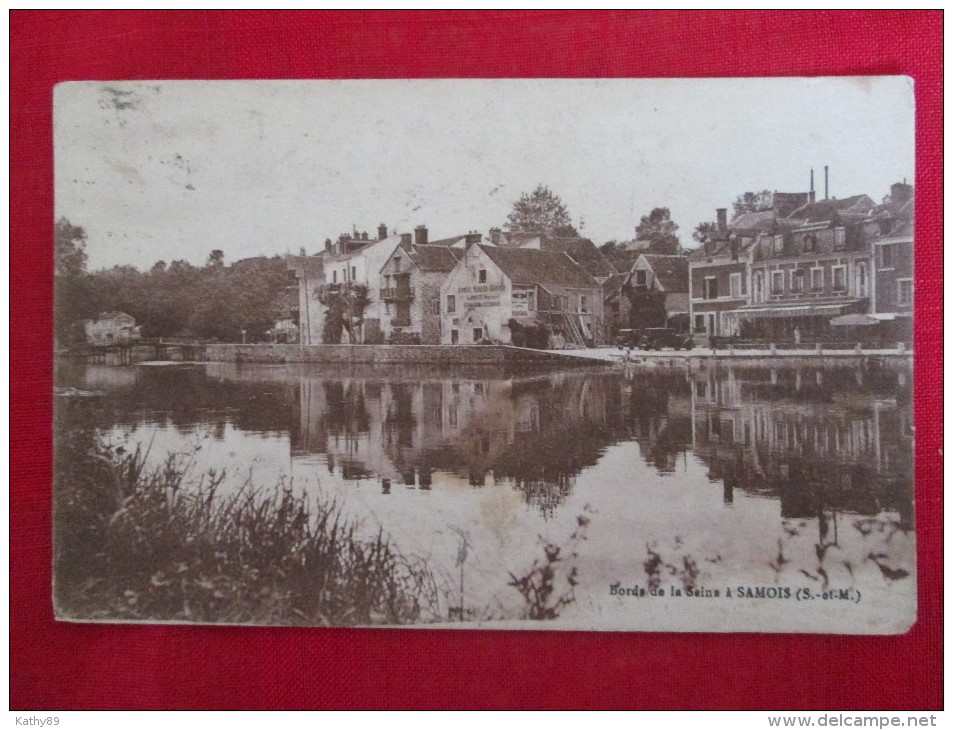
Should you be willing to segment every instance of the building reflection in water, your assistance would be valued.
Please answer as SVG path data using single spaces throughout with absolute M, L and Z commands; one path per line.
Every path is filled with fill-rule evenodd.
M 821 518 L 827 512 L 874 514 L 887 510 L 899 512 L 902 529 L 912 529 L 912 431 L 909 373 L 883 370 L 750 369 L 732 368 L 694 372 L 690 377 L 692 451 L 707 465 L 709 480 L 722 480 L 725 504 L 733 503 L 735 490 L 777 498 L 784 518 Z
M 501 377 L 497 374 L 471 374 L 450 378 L 403 378 L 388 372 L 388 378 L 360 377 L 334 381 L 305 376 L 300 379 L 300 427 L 294 435 L 293 449 L 299 454 L 323 454 L 328 469 L 349 480 L 374 476 L 408 487 L 431 490 L 436 472 L 457 475 L 476 488 L 503 481 L 522 492 L 527 502 L 549 513 L 571 492 L 575 478 L 584 468 L 595 465 L 607 446 L 623 438 L 618 378 L 610 374 L 591 375 L 559 374 Z
M 733 505 L 736 491 L 780 500 L 781 517 L 817 517 L 830 510 L 872 515 L 884 510 L 899 511 L 903 527 L 912 526 L 912 435 L 909 373 L 877 369 L 718 368 L 688 372 L 567 373 L 502 377 L 497 373 L 471 373 L 457 377 L 377 375 L 332 379 L 309 375 L 300 376 L 300 425 L 292 433 L 294 454 L 321 454 L 327 469 L 345 479 L 387 479 L 389 484 L 430 490 L 438 473 L 453 474 L 476 488 L 504 481 L 522 493 L 526 502 L 549 514 L 565 500 L 581 471 L 596 464 L 609 446 L 622 441 L 637 441 L 643 459 L 660 474 L 677 478 L 690 458 L 704 463 L 710 481 L 722 482 L 724 505 Z

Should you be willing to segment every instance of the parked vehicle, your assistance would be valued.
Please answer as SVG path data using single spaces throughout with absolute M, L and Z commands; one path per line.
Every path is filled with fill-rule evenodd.
M 684 349 L 689 350 L 693 348 L 694 343 L 690 336 L 679 333 L 673 329 L 669 328 L 647 328 L 642 331 L 641 337 L 636 346 L 645 350 L 659 350 L 670 347 L 676 350 Z

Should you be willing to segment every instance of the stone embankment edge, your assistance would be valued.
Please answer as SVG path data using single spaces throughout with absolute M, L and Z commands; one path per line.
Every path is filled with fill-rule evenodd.
M 613 364 L 603 358 L 582 356 L 507 346 L 483 345 L 302 345 L 260 344 L 251 345 L 229 344 L 210 344 L 205 347 L 203 360 L 215 362 L 239 362 L 280 364 L 297 363 L 345 364 L 350 363 L 453 365 L 548 365 L 558 367 L 571 367 Z

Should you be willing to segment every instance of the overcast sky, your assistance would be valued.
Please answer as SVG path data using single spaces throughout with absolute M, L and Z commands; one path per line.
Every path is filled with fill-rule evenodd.
M 830 166 L 830 195 L 842 197 L 865 192 L 879 202 L 895 181 L 914 178 L 913 81 L 901 77 L 722 80 L 509 80 L 71 83 L 57 86 L 54 99 L 56 214 L 86 228 L 90 269 L 126 263 L 146 269 L 159 259 L 202 263 L 212 249 L 223 249 L 227 262 L 254 255 L 319 250 L 325 240 L 356 227 L 374 237 L 379 222 L 401 233 L 425 223 L 434 239 L 503 224 L 514 200 L 542 183 L 562 198 L 578 228 L 597 243 L 633 238 L 638 219 L 655 207 L 669 207 L 683 245 L 693 245 L 691 230 L 747 190 L 806 191 L 812 166 L 819 198 L 823 195 L 823 166 Z

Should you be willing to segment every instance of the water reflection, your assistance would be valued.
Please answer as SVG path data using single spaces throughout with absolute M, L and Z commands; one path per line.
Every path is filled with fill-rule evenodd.
M 99 407 L 101 424 L 127 428 L 147 423 L 186 434 L 205 426 L 220 440 L 228 425 L 237 432 L 286 434 L 291 458 L 320 466 L 342 481 L 381 480 L 426 491 L 439 485 L 439 475 L 455 475 L 476 489 L 497 481 L 508 483 L 543 513 L 551 513 L 564 501 L 582 472 L 595 468 L 608 447 L 628 440 L 638 444 L 641 458 L 661 476 L 677 476 L 691 454 L 707 467 L 707 480 L 723 484 L 723 504 L 733 504 L 736 491 L 779 500 L 781 517 L 813 517 L 827 509 L 867 514 L 889 509 L 901 513 L 904 525 L 912 527 L 912 460 L 911 379 L 907 371 L 732 368 L 713 368 L 693 372 L 561 373 L 505 376 L 496 371 L 474 369 L 447 376 L 435 370 L 313 370 L 305 366 L 210 365 L 122 368 L 95 365 L 58 371 L 59 382 L 104 391 Z
M 779 499 L 783 518 L 817 517 L 829 509 L 871 515 L 883 510 L 899 511 L 904 529 L 912 529 L 912 427 L 909 403 L 909 378 L 889 372 L 730 369 L 723 372 L 702 372 L 691 376 L 692 450 L 709 467 L 709 479 L 723 482 L 725 504 L 733 503 L 735 489 Z
M 157 453 L 201 445 L 200 469 L 232 465 L 236 480 L 276 481 L 289 475 L 297 485 L 313 485 L 343 502 L 374 531 L 383 526 L 404 550 L 423 557 L 448 588 L 447 602 L 463 617 L 517 616 L 519 596 L 507 584 L 508 574 L 522 575 L 542 546 L 565 545 L 582 514 L 591 528 L 579 553 L 581 616 L 593 611 L 621 627 L 633 625 L 626 603 L 597 601 L 613 582 L 669 581 L 684 587 L 738 582 L 783 585 L 795 580 L 856 585 L 871 593 L 870 620 L 891 607 L 884 587 L 913 573 L 911 372 L 883 367 L 848 369 L 710 367 L 698 370 L 606 371 L 530 374 L 475 368 L 323 368 L 301 365 L 211 364 L 163 367 L 65 367 L 57 372 L 57 383 L 104 393 L 77 405 L 104 432 L 147 444 Z M 678 627 L 678 616 L 659 609 L 648 625 Z M 793 611 L 779 625 L 811 630 Z M 724 606 L 726 625 L 742 615 Z M 465 565 L 460 563 L 461 535 L 466 535 Z M 905 598 L 915 598 L 911 578 Z
M 616 376 L 603 374 L 506 377 L 462 374 L 458 377 L 437 379 L 358 377 L 330 381 L 318 376 L 300 376 L 300 425 L 292 440 L 294 453 L 323 455 L 329 472 L 347 480 L 378 476 L 403 485 L 431 489 L 435 473 L 454 474 L 476 488 L 502 480 L 510 483 L 545 514 L 556 508 L 573 487 L 575 476 L 597 463 L 606 446 L 625 437 Z

